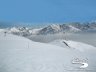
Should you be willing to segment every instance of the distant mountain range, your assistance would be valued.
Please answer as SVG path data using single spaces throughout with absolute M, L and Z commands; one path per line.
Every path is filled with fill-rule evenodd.
M 95 21 L 93 22 L 83 23 L 75 22 L 71 23 L 59 24 L 55 24 L 49 25 L 45 27 L 39 28 L 35 29 L 37 28 L 31 28 L 24 26 L 26 27 L 11 27 L 6 29 L 7 31 L 8 32 L 14 34 L 23 36 L 36 35 L 44 35 L 51 34 L 64 33 L 68 32 L 71 33 L 69 32 L 74 33 L 78 32 L 87 31 L 96 30 L 96 22 Z

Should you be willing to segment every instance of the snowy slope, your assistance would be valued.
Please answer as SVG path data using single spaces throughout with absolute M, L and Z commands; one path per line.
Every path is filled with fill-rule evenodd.
M 80 64 L 73 64 L 71 63 L 74 57 L 75 58 L 80 57 L 78 58 L 83 59 L 88 58 L 89 67 L 84 70 L 83 72 L 86 72 L 86 70 L 93 70 L 88 72 L 96 72 L 96 68 L 94 68 L 96 65 L 94 65 L 94 62 L 96 62 L 96 59 L 95 59 L 92 57 L 91 56 L 96 54 L 96 51 L 88 54 L 79 52 L 78 50 L 75 50 L 61 47 L 53 45 L 41 43 L 31 41 L 25 38 L 16 36 L 9 34 L 8 33 L 5 37 L 4 33 L 0 33 L 0 72 L 71 72 L 71 71 L 73 72 L 77 72 L 77 70 L 81 70 L 81 71 L 82 72 L 82 70 L 83 69 L 80 69 Z
M 5 32 L 7 30 L 5 29 L 0 29 L 0 33 Z
M 96 47 L 83 43 L 69 40 L 56 40 L 52 42 L 50 42 L 50 44 L 58 46 L 65 48 L 67 47 L 68 48 L 75 49 L 79 51 L 84 52 L 92 50 L 96 50 Z M 66 46 L 66 44 L 67 44 L 67 45 Z

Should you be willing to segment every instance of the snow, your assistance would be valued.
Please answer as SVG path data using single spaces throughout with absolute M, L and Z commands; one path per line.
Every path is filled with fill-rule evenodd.
M 72 40 L 55 40 L 56 41 L 50 42 L 50 44 L 56 45 L 61 47 L 65 47 L 65 48 L 68 47 L 65 45 L 68 44 L 69 47 L 73 49 L 75 49 L 81 51 L 81 52 L 90 51 L 90 50 L 96 50 L 96 47 L 92 46 L 88 44 L 82 43 L 81 42 L 72 41 Z M 64 43 L 64 42 L 66 42 Z M 66 43 L 66 44 L 65 43 Z
M 72 31 L 76 32 L 81 31 L 81 30 L 71 25 L 69 25 L 70 29 L 70 31 Z
M 93 50 L 91 49 L 96 50 L 96 47 L 86 44 L 80 42 L 70 41 L 66 41 L 65 39 L 66 44 L 67 42 L 69 46 L 73 48 L 77 49 L 81 51 L 91 50 Z
M 87 71 L 90 72 L 96 72 L 96 68 L 93 67 L 95 67 L 94 64 L 96 61 L 93 57 L 91 59 L 90 56 L 93 56 L 91 55 L 96 54 L 96 51 L 88 54 L 89 53 L 85 54 L 87 53 L 81 53 L 80 51 L 72 49 L 66 47 L 64 48 L 59 46 L 48 44 L 36 42 L 34 42 L 30 40 L 23 37 L 21 37 L 9 34 L 6 34 L 6 36 L 4 36 L 4 33 L 0 33 L 0 72 L 72 72 L 70 71 L 75 72 L 77 72 L 77 70 L 80 70 L 82 71 L 82 69 L 80 69 L 80 65 L 78 64 L 72 64 L 71 61 L 72 61 L 74 57 L 75 58 L 79 57 L 81 59 L 85 59 L 87 57 L 89 62 L 87 63 L 89 63 L 89 67 L 84 70 L 83 72 L 86 72 L 86 70 L 90 70 L 90 69 L 93 71 Z M 70 40 L 68 43 L 70 43 L 70 46 L 71 44 Z
M 54 24 L 50 25 L 54 30 L 59 31 L 60 29 L 60 25 L 59 25 Z
M 10 29 L 10 32 L 20 32 L 18 31 L 20 30 L 15 27 L 14 27 Z
M 5 32 L 7 30 L 3 29 L 0 29 L 0 32 Z
M 42 28 L 37 28 L 39 29 L 35 29 L 29 30 L 29 33 L 34 34 L 32 35 L 37 34 L 39 33 L 39 32 Z

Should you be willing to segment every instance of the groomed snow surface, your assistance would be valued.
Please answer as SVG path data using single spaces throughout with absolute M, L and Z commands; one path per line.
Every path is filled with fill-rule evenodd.
M 0 34 L 0 72 L 96 72 L 96 54 L 96 48 L 90 45 L 89 45 L 79 42 L 63 40 L 59 40 L 51 42 L 52 43 L 47 44 L 36 42 L 34 42 L 23 37 L 15 36 L 10 34 L 6 34 L 6 36 L 2 31 Z M 88 64 L 89 66 L 87 68 L 83 69 L 80 68 L 81 64 L 72 64 L 72 61 L 74 58 L 85 59 L 87 58 L 88 60 Z

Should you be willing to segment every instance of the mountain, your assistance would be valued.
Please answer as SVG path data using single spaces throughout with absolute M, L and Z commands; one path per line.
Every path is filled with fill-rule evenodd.
M 94 31 L 95 33 L 96 29 L 96 22 L 81 23 L 77 22 L 74 22 L 72 23 L 59 24 L 55 24 L 49 25 L 45 27 L 34 29 L 36 28 L 22 27 L 12 27 L 7 29 L 7 32 L 10 33 L 17 35 L 26 36 L 37 35 L 41 35 L 54 34 L 61 33 L 65 34 L 66 32 L 71 33 L 81 32 L 88 31 Z
M 87 45 L 86 46 L 86 47 L 81 45 L 80 47 L 83 49 L 83 47 L 84 49 L 85 47 L 84 52 L 82 52 L 78 50 L 72 49 L 70 48 L 57 46 L 49 44 L 41 43 L 32 41 L 23 37 L 17 36 L 10 34 L 6 34 L 6 36 L 5 37 L 4 33 L 0 33 L 0 72 L 75 72 L 80 71 L 87 72 L 85 71 L 92 72 L 96 72 L 96 65 L 94 63 L 96 62 L 96 58 L 93 56 L 96 55 L 96 49 L 94 49 L 91 47 Z M 81 67 L 83 62 L 87 62 L 87 59 L 89 65 L 86 69 L 82 69 Z M 73 64 L 73 60 L 74 62 L 76 58 L 77 59 L 80 61 L 80 64 Z M 71 44 L 77 48 L 78 48 L 78 44 L 76 47 L 76 43 L 70 42 L 69 41 L 66 43 L 70 43 L 71 46 Z M 88 47 L 88 49 L 90 50 L 86 51 Z
M 8 33 L 11 33 L 17 35 L 24 36 L 25 37 L 30 35 L 29 29 L 26 27 L 13 27 L 9 29 L 8 28 Z
M 74 22 L 74 23 L 60 24 L 53 24 L 45 27 L 40 30 L 39 30 L 38 34 L 46 34 L 44 35 L 49 34 L 63 33 L 69 32 L 70 33 L 71 32 L 72 33 L 85 31 L 96 30 L 96 22 L 84 23 L 83 24 L 78 22 Z

